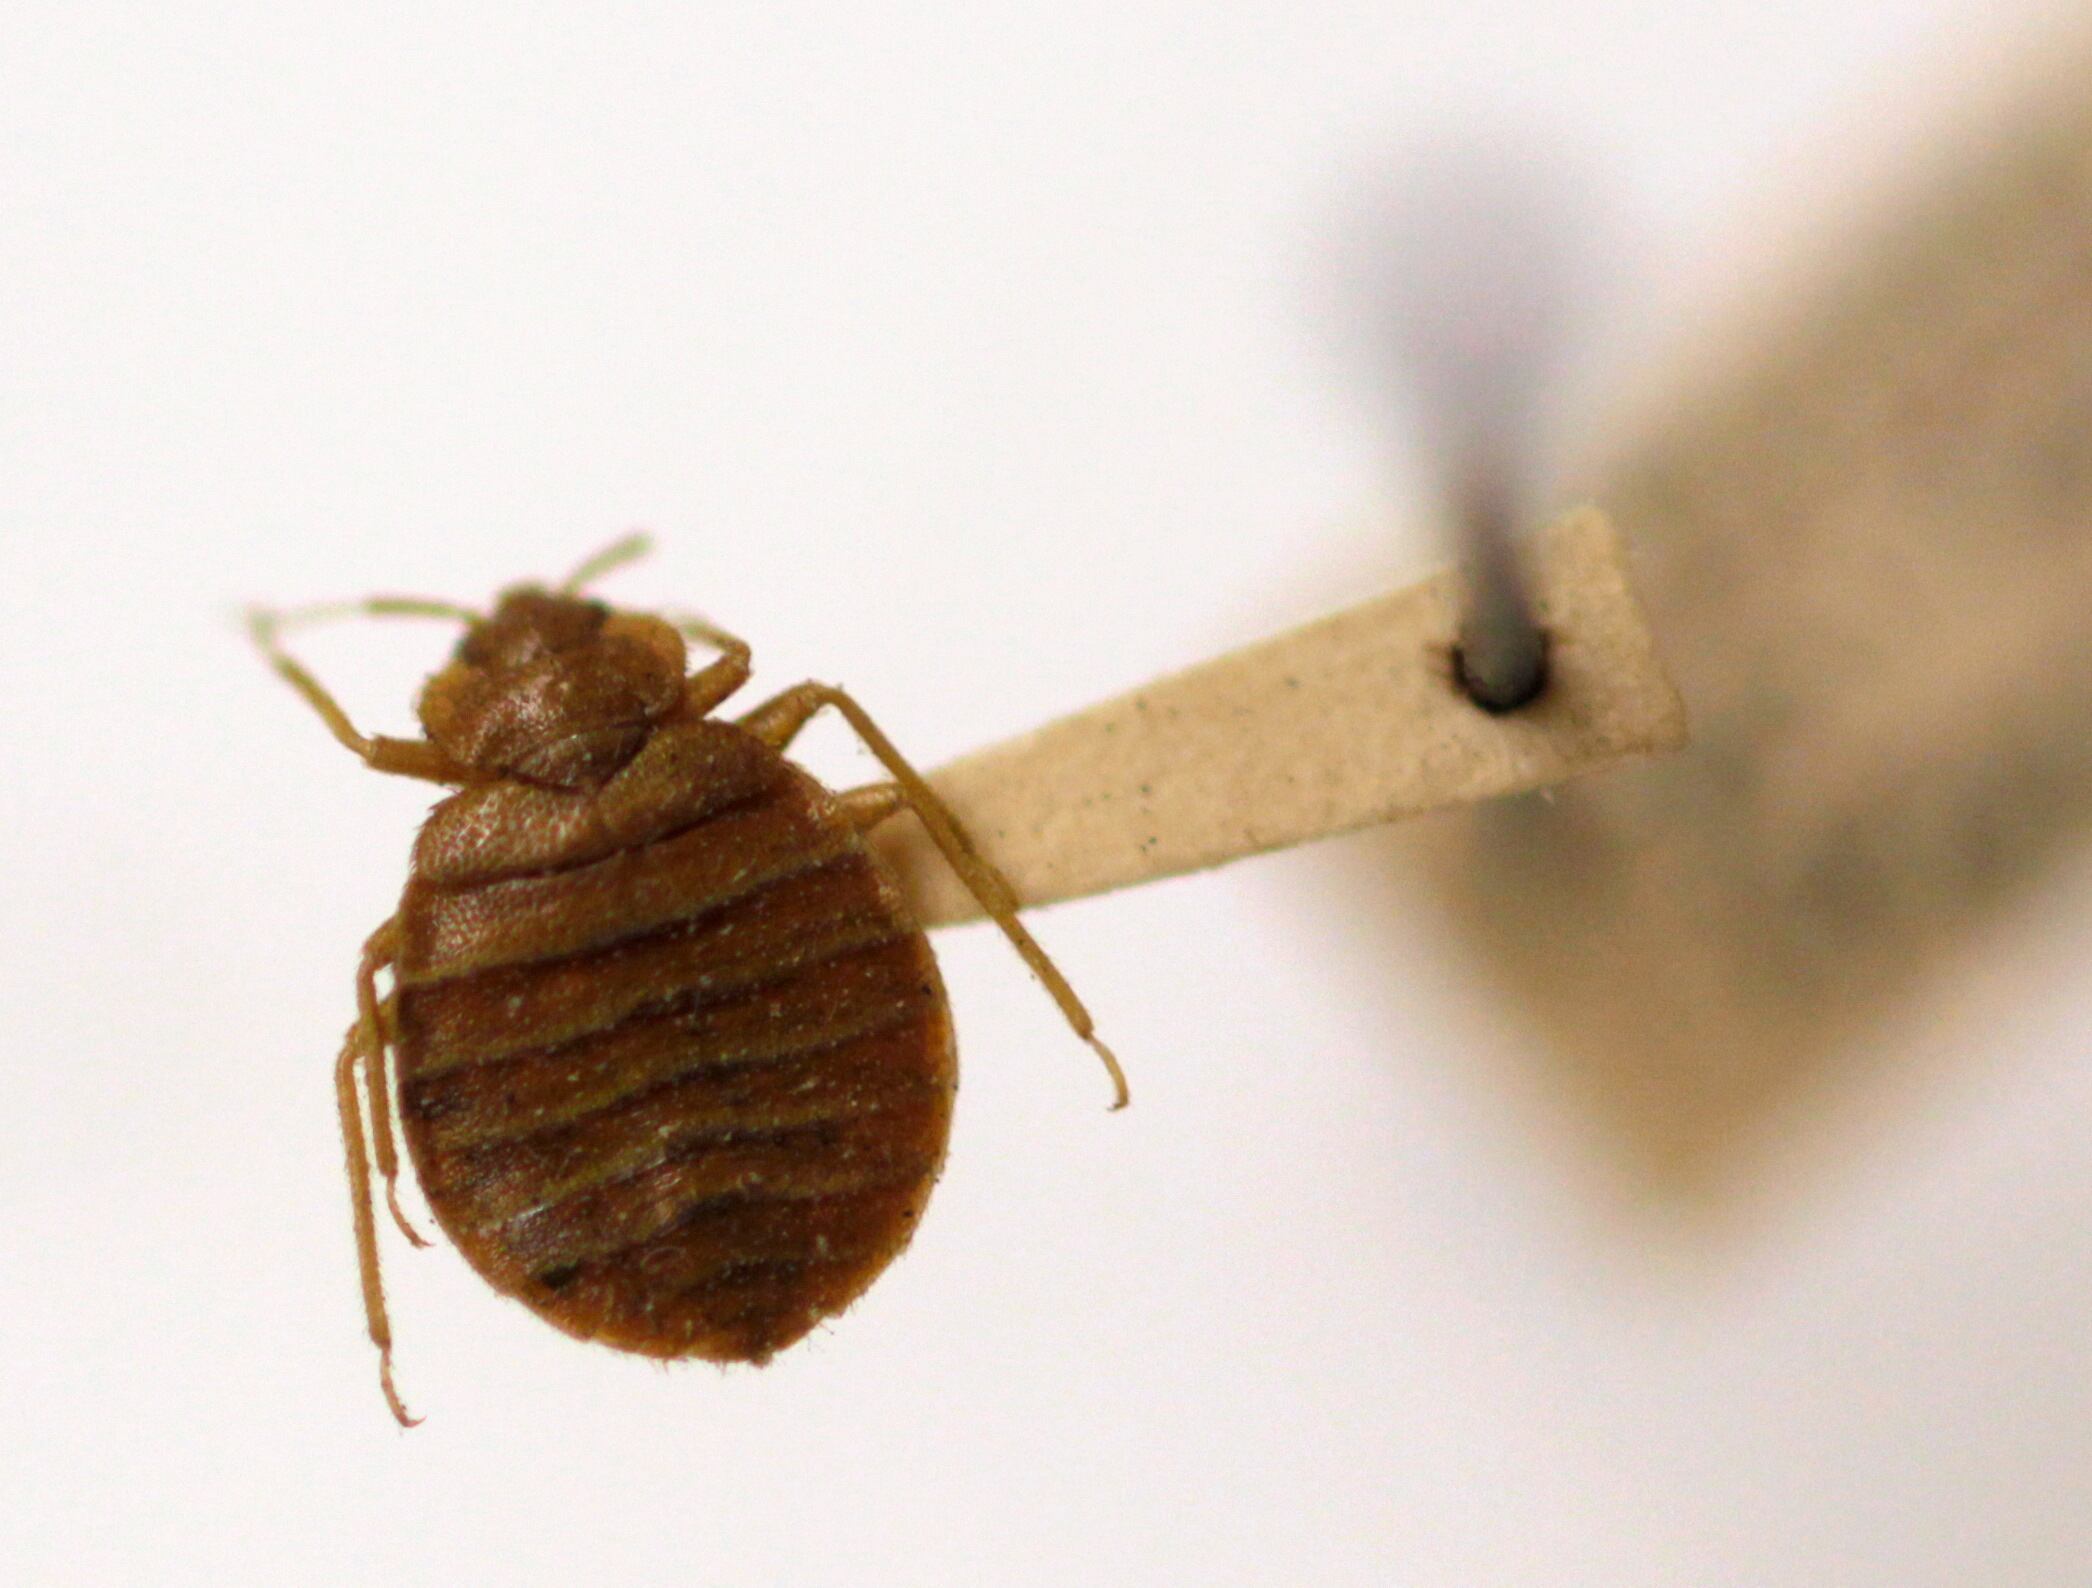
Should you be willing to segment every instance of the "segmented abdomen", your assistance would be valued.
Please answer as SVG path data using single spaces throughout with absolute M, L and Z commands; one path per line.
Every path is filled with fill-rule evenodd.
M 463 1252 L 490 1281 L 572 1333 L 650 1355 L 761 1361 L 852 1301 L 906 1244 L 944 1156 L 955 1073 L 948 1011 L 932 953 L 887 876 L 817 783 L 733 725 L 703 720 L 665 729 L 604 789 L 575 794 L 508 784 L 461 793 L 438 807 L 423 830 L 401 912 L 397 1047 L 404 1135 L 432 1210 Z

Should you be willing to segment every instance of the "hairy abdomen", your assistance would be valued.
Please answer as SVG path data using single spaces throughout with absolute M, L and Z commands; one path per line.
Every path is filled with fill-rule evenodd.
M 760 1361 L 850 1303 L 905 1246 L 943 1160 L 955 1077 L 949 1014 L 933 956 L 887 875 L 814 780 L 732 724 L 700 720 L 666 728 L 606 787 L 574 794 L 510 784 L 468 791 L 439 805 L 423 831 L 400 915 L 397 1047 L 404 1135 L 431 1208 L 462 1252 L 491 1281 L 570 1333 L 653 1355 Z

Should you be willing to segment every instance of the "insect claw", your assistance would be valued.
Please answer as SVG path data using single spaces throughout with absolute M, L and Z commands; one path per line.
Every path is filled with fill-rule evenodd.
M 417 1426 L 424 1420 L 409 1413 L 396 1390 L 392 1377 L 391 1354 L 389 1347 L 380 1351 L 380 1373 L 381 1387 L 388 1405 L 397 1422 L 403 1429 Z
M 1126 1076 L 1114 1053 L 1093 1033 L 1084 1038 L 1105 1064 L 1115 1089 L 1115 1099 L 1109 1110 L 1115 1112 L 1126 1108 L 1130 1102 L 1130 1093 Z
M 388 1181 L 386 1187 L 386 1198 L 388 1207 L 397 1227 L 414 1247 L 425 1249 L 432 1244 L 416 1230 L 403 1213 L 397 1198 L 396 1183 Z

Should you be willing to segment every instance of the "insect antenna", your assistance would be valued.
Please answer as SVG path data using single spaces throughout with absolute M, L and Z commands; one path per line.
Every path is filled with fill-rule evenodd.
M 277 674 L 290 684 L 321 718 L 338 742 L 379 770 L 447 782 L 458 770 L 445 756 L 423 741 L 368 737 L 358 731 L 336 699 L 284 646 L 280 634 L 286 628 L 346 617 L 429 617 L 473 624 L 480 621 L 479 614 L 460 605 L 426 598 L 379 596 L 356 601 L 317 604 L 281 611 L 260 607 L 249 608 L 245 619 L 252 639 Z
M 283 629 L 353 617 L 420 617 L 478 623 L 482 615 L 465 606 L 432 598 L 381 596 L 356 600 L 313 604 L 279 611 L 263 608 L 250 608 L 247 614 L 248 628 L 265 648 L 273 648 L 276 633 Z
M 623 537 L 589 556 L 559 585 L 558 590 L 561 595 L 575 595 L 597 579 L 617 568 L 648 555 L 652 549 L 651 538 L 644 533 L 636 532 Z

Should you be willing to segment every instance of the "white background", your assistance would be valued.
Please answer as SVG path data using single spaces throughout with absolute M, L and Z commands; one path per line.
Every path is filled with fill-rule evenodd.
M 0 1577 L 20 1583 L 1228 1584 L 2084 1584 L 2092 1572 L 2092 1069 L 2084 1043 L 2089 874 L 2066 880 L 1984 994 L 1890 1036 L 1898 1061 L 1794 1139 L 1758 1146 L 1720 1234 L 1634 1208 L 1438 941 L 1431 915 L 1349 920 L 1325 902 L 1361 848 L 1335 845 L 1048 913 L 1039 925 L 1131 1069 L 1136 1108 L 1107 1118 L 1101 1076 L 999 942 L 975 929 L 943 940 L 967 1072 L 949 1170 L 916 1246 L 849 1316 L 761 1373 L 661 1368 L 576 1346 L 490 1294 L 452 1254 L 387 1247 L 404 1389 L 428 1425 L 403 1436 L 384 1414 L 360 1325 L 329 1075 L 361 936 L 391 910 L 424 792 L 360 773 L 244 648 L 238 605 L 398 589 L 475 599 L 644 524 L 662 549 L 612 593 L 704 608 L 757 642 L 760 687 L 837 678 L 930 763 L 1425 566 L 1429 513 L 1425 483 L 1349 380 L 1325 317 L 1327 235 L 1357 172 L 1468 124 L 1507 119 L 1578 148 L 1625 216 L 1621 348 L 1690 341 L 1672 286 L 1722 274 L 1746 222 L 1996 58 L 2015 27 L 1975 0 L 1171 4 L 7 7 L 0 11 L 0 1121 Z M 316 636 L 309 653 L 370 725 L 399 728 L 443 637 L 400 624 Z M 840 779 L 870 770 L 833 736 L 811 753 Z

